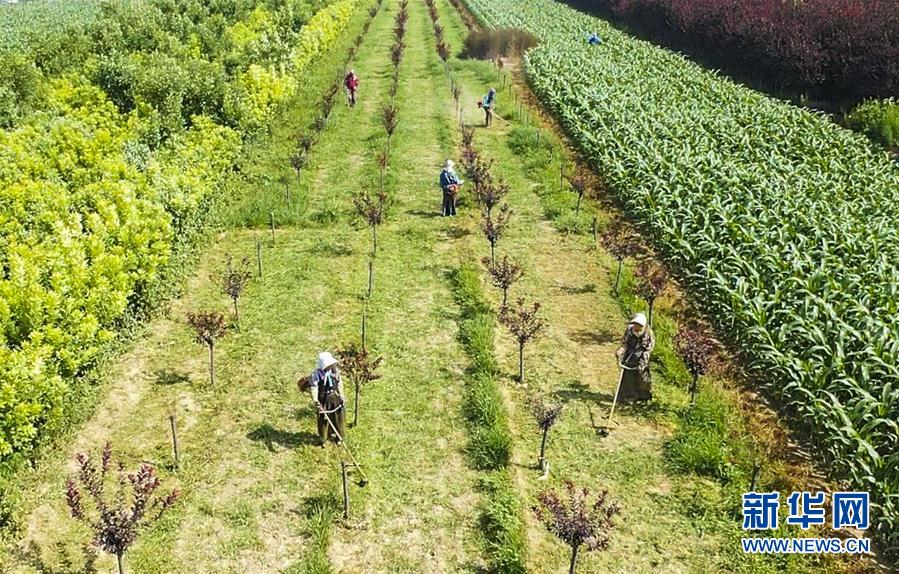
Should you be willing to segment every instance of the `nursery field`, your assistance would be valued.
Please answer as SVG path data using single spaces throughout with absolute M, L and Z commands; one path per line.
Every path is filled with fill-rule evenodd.
M 558 43 L 586 25 L 575 12 L 548 1 L 467 0 L 342 0 L 338 2 L 266 2 L 263 11 L 237 10 L 223 46 L 213 47 L 220 15 L 180 14 L 188 34 L 155 39 L 174 54 L 192 54 L 198 69 L 220 68 L 220 101 L 196 102 L 185 71 L 178 110 L 161 105 L 141 51 L 53 81 L 52 113 L 17 110 L 0 146 L 17 164 L 0 175 L 13 191 L 1 195 L 0 240 L 17 254 L 0 258 L 0 357 L 15 358 L 17 371 L 0 366 L 2 431 L 0 571 L 18 574 L 111 572 L 432 573 L 616 572 L 857 573 L 886 571 L 873 557 L 744 554 L 740 496 L 748 490 L 840 490 L 844 478 L 875 493 L 878 541 L 892 545 L 896 464 L 895 344 L 868 350 L 860 333 L 877 328 L 891 342 L 890 300 L 892 196 L 899 172 L 859 138 L 736 87 L 591 21 L 607 38 L 610 54 L 599 58 L 578 47 L 563 55 Z M 614 355 L 630 316 L 648 312 L 655 335 L 652 402 L 612 406 L 620 372 Z M 315 406 L 297 383 L 311 373 L 322 350 L 340 358 L 348 400 L 345 447 L 318 444 Z M 742 364 L 778 375 L 782 399 L 828 448 L 836 473 L 829 477 L 746 382 Z M 478 60 L 463 50 L 473 14 L 484 24 L 528 28 L 543 41 L 526 59 Z M 572 542 L 547 528 L 561 518 L 548 493 L 565 493 L 569 483 L 587 489 L 607 514 L 573 521 L 593 534 Z M 28 137 L 50 124 L 101 142 L 44 169 L 27 171 L 27 159 L 65 141 L 57 131 L 29 148 Z M 447 157 L 455 160 L 463 183 L 457 217 L 442 217 L 438 177 Z M 680 65 L 690 72 L 667 89 L 693 102 L 690 135 L 658 92 Z M 862 218 L 880 201 L 880 214 L 866 229 L 880 256 L 862 269 Z M 363 385 L 349 364 L 360 348 L 381 360 Z M 357 106 L 346 104 L 341 83 L 348 68 L 361 78 Z M 830 529 L 782 526 L 770 536 L 830 536 Z M 23 401 L 16 372 L 51 384 Z M 492 86 L 498 90 L 493 126 L 476 104 Z M 639 83 L 624 57 L 656 66 L 660 73 Z M 733 357 L 701 326 L 711 313 L 726 343 L 741 351 Z M 512 270 L 507 301 L 494 284 L 504 262 Z M 811 230 L 822 225 L 842 240 L 800 250 L 821 238 Z M 65 201 L 57 205 L 36 193 L 49 180 Z M 757 158 L 735 153 L 743 138 L 760 147 Z M 53 282 L 37 273 L 41 261 L 54 262 Z M 150 149 L 135 147 L 151 134 L 167 134 Z M 85 414 L 62 425 L 74 399 Z M 94 514 L 98 500 L 123 513 Z M 761 156 L 783 168 L 760 173 Z M 180 106 L 193 106 L 205 115 L 186 116 Z M 140 495 L 117 501 L 117 488 Z M 780 194 L 759 195 L 765 181 Z M 91 356 L 71 354 L 82 342 Z M 560 118 L 565 137 L 545 110 Z

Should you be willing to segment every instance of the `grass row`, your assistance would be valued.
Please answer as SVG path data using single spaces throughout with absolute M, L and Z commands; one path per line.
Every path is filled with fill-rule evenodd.
M 506 411 L 497 380 L 498 367 L 494 353 L 494 331 L 496 322 L 491 308 L 484 294 L 478 270 L 470 265 L 464 265 L 453 272 L 452 279 L 454 297 L 459 308 L 459 338 L 471 361 L 467 374 L 468 382 L 464 407 L 470 433 L 467 450 L 472 466 L 483 473 L 478 484 L 483 496 L 480 509 L 480 520 L 490 572 L 521 573 L 526 572 L 527 554 L 527 543 L 522 504 L 516 493 L 509 468 L 513 440 Z

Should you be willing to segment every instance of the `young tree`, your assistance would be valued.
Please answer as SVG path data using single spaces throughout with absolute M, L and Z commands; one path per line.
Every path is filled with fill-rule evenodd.
M 188 313 L 187 318 L 187 322 L 195 330 L 195 339 L 198 344 L 204 345 L 208 348 L 209 356 L 210 384 L 214 385 L 215 381 L 214 354 L 214 349 L 216 342 L 226 334 L 227 330 L 225 318 L 222 313 L 214 312 L 207 313 Z
M 382 362 L 382 357 L 372 357 L 364 346 L 358 346 L 352 344 L 346 348 L 338 352 L 341 370 L 353 384 L 355 397 L 353 426 L 357 426 L 360 400 L 360 392 L 362 387 L 382 377 L 375 372 Z
M 483 258 L 482 262 L 488 270 L 493 284 L 503 292 L 502 307 L 507 304 L 508 291 L 515 282 L 523 276 L 523 269 L 506 255 L 501 260 L 494 262 L 488 257 Z
M 495 263 L 495 247 L 499 240 L 503 235 L 507 227 L 512 212 L 507 204 L 503 204 L 498 213 L 494 215 L 486 213 L 482 226 L 484 234 L 490 245 L 491 261 Z
M 393 102 L 382 107 L 381 116 L 382 124 L 387 134 L 388 138 L 386 153 L 390 154 L 390 143 L 393 135 L 398 125 L 398 108 Z
M 617 294 L 624 257 L 632 257 L 642 252 L 642 245 L 638 236 L 627 228 L 623 223 L 616 221 L 608 226 L 601 236 L 601 240 L 604 246 L 615 258 L 617 262 L 617 271 L 613 289 Z
M 519 349 L 519 383 L 524 383 L 524 350 L 525 344 L 535 338 L 545 328 L 545 321 L 539 315 L 540 303 L 536 302 L 529 306 L 525 304 L 524 298 L 518 298 L 514 307 L 506 305 L 500 309 L 499 320 L 511 333 L 517 341 Z
M 439 41 L 436 48 L 438 54 L 440 58 L 444 64 L 445 69 L 445 73 L 449 74 L 448 65 L 448 59 L 450 55 L 450 48 L 444 41 Z
M 291 165 L 297 175 L 297 180 L 299 183 L 301 176 L 301 171 L 304 169 L 308 162 L 308 157 L 307 152 L 300 148 L 293 153 L 290 158 Z
M 376 195 L 372 195 L 366 192 L 359 193 L 353 197 L 353 202 L 358 215 L 364 219 L 372 229 L 372 255 L 376 255 L 377 245 L 377 227 L 383 222 L 388 206 L 388 197 L 386 192 L 382 191 Z
M 668 275 L 665 269 L 661 266 L 648 261 L 643 261 L 637 268 L 635 273 L 636 279 L 636 291 L 638 295 L 647 301 L 649 314 L 649 326 L 652 327 L 653 322 L 654 301 L 663 294 L 667 286 L 668 279 Z
M 119 574 L 124 574 L 123 556 L 145 527 L 157 520 L 173 505 L 179 496 L 179 492 L 174 490 L 164 497 L 153 496 L 161 483 L 150 464 L 142 464 L 136 472 L 129 473 L 124 470 L 124 465 L 120 463 L 115 473 L 116 492 L 111 496 L 106 496 L 112 462 L 112 446 L 107 442 L 102 452 L 98 467 L 88 452 L 76 455 L 77 474 L 66 481 L 66 500 L 71 516 L 89 527 L 93 534 L 92 545 L 116 556 Z
M 586 195 L 590 188 L 591 180 L 590 172 L 585 168 L 581 166 L 578 166 L 573 175 L 567 177 L 570 185 L 573 192 L 577 194 L 576 215 L 579 215 L 579 210 L 583 197 Z
M 537 516 L 547 529 L 558 537 L 572 549 L 569 574 L 575 574 L 579 550 L 583 546 L 590 550 L 602 551 L 608 547 L 613 525 L 613 517 L 621 512 L 617 502 L 611 501 L 606 490 L 599 492 L 591 503 L 592 494 L 585 488 L 578 488 L 570 481 L 566 481 L 564 494 L 554 490 L 548 490 L 538 494 L 538 506 L 533 509 Z
M 707 373 L 717 346 L 705 327 L 700 325 L 688 326 L 681 325 L 675 337 L 675 349 L 678 355 L 684 362 L 692 377 L 690 388 L 691 396 L 691 405 L 695 405 L 698 386 L 699 377 Z
M 232 299 L 236 322 L 239 330 L 241 324 L 238 301 L 244 289 L 249 282 L 252 276 L 250 269 L 250 262 L 249 258 L 244 257 L 236 267 L 233 264 L 233 258 L 229 256 L 227 262 L 227 267 L 222 277 L 222 292 Z
M 405 46 L 404 42 L 397 40 L 392 46 L 390 52 L 390 57 L 394 67 L 398 68 L 402 60 L 404 54 Z
M 461 90 L 458 84 L 454 83 L 452 87 L 452 96 L 455 103 L 456 110 L 456 114 L 458 114 L 459 110 L 461 94 Z
M 546 464 L 545 451 L 547 440 L 549 430 L 557 423 L 561 415 L 563 409 L 563 405 L 559 403 L 550 403 L 543 395 L 536 395 L 530 399 L 529 404 L 531 412 L 535 418 L 538 426 L 542 433 L 540 452 L 538 460 L 541 470 L 546 473 Z
M 379 192 L 383 193 L 384 189 L 383 182 L 386 171 L 389 161 L 389 155 L 386 151 L 382 151 L 377 154 L 376 159 L 379 171 Z
M 477 201 L 485 210 L 487 217 L 490 217 L 493 209 L 507 195 L 510 190 L 509 185 L 502 181 L 493 182 L 491 177 L 482 177 L 480 185 L 475 184 L 475 193 Z

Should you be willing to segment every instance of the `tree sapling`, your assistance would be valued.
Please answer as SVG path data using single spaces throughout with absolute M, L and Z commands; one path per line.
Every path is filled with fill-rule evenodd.
M 486 214 L 481 226 L 484 234 L 490 245 L 490 255 L 491 261 L 495 263 L 495 248 L 499 240 L 503 235 L 507 227 L 512 212 L 507 204 L 503 204 L 496 215 Z
M 386 192 L 382 191 L 375 195 L 363 192 L 354 196 L 353 201 L 357 214 L 365 220 L 371 228 L 372 232 L 372 256 L 376 255 L 377 247 L 377 227 L 383 222 L 388 206 L 388 197 Z
M 542 438 L 538 463 L 542 472 L 547 473 L 547 468 L 545 450 L 547 442 L 548 432 L 558 421 L 561 415 L 563 408 L 562 403 L 550 403 L 545 396 L 537 395 L 528 400 L 531 412 L 535 418 L 538 426 L 542 433 Z
M 227 262 L 227 267 L 222 276 L 222 292 L 232 299 L 236 323 L 239 330 L 241 323 L 238 302 L 243 291 L 249 282 L 252 276 L 250 269 L 250 260 L 244 257 L 236 267 L 233 263 L 233 258 L 229 256 Z
M 502 306 L 507 305 L 508 292 L 511 287 L 523 274 L 523 269 L 506 255 L 498 261 L 494 262 L 488 257 L 483 258 L 482 262 L 487 269 L 492 281 L 493 285 L 502 290 L 503 294 Z
M 576 216 L 578 216 L 580 206 L 584 197 L 590 189 L 591 180 L 590 173 L 586 168 L 579 166 L 572 175 L 567 178 L 573 192 L 577 195 L 576 212 Z
M 92 545 L 106 552 L 116 556 L 119 574 L 124 574 L 123 556 L 144 528 L 161 517 L 175 502 L 179 496 L 177 489 L 162 497 L 154 496 L 161 483 L 152 466 L 143 463 L 134 473 L 125 472 L 123 463 L 119 463 L 115 472 L 117 489 L 113 496 L 107 496 L 106 490 L 112 466 L 112 450 L 108 441 L 102 452 L 98 467 L 88 452 L 76 454 L 77 474 L 66 481 L 66 500 L 71 516 L 89 527 L 93 535 Z
M 680 325 L 674 341 L 677 354 L 684 362 L 692 378 L 690 387 L 691 397 L 691 405 L 695 406 L 699 377 L 707 373 L 716 349 L 716 345 L 706 328 L 700 325 L 686 326 Z
M 353 426 L 357 426 L 358 420 L 361 388 L 378 379 L 382 376 L 376 372 L 382 361 L 382 357 L 373 357 L 364 346 L 358 346 L 352 344 L 346 348 L 338 352 L 342 371 L 353 384 L 355 397 Z
M 222 313 L 214 312 L 207 313 L 188 313 L 187 318 L 188 324 L 194 329 L 196 343 L 207 346 L 209 353 L 209 361 L 210 383 L 214 385 L 215 381 L 214 352 L 215 343 L 226 334 L 227 330 L 225 318 Z
M 668 280 L 668 275 L 665 269 L 661 266 L 650 261 L 644 261 L 637 268 L 635 272 L 636 279 L 635 292 L 647 302 L 649 315 L 649 326 L 652 327 L 653 321 L 654 304 L 657 298 L 663 294 L 667 286 Z
M 539 316 L 540 303 L 536 302 L 529 306 L 525 304 L 524 298 L 518 298 L 514 307 L 507 305 L 500 309 L 499 320 L 512 334 L 516 339 L 519 349 L 519 383 L 524 384 L 524 348 L 526 344 L 537 336 L 545 327 L 545 320 Z
M 616 221 L 608 226 L 601 236 L 601 240 L 604 246 L 615 258 L 617 262 L 617 268 L 613 291 L 617 294 L 619 285 L 623 261 L 627 257 L 632 257 L 642 252 L 642 246 L 637 235 L 625 227 L 623 223 Z
M 610 500 L 606 490 L 599 492 L 591 503 L 591 493 L 585 488 L 578 488 L 570 481 L 566 481 L 564 494 L 554 490 L 548 490 L 538 494 L 538 504 L 534 509 L 537 516 L 547 529 L 569 545 L 572 551 L 569 570 L 569 574 L 575 574 L 579 550 L 583 545 L 589 550 L 603 551 L 608 547 L 613 525 L 613 517 L 621 512 L 617 503 Z

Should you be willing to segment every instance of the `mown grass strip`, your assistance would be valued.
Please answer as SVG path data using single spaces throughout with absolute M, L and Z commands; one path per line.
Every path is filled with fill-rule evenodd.
M 460 310 L 459 321 L 459 338 L 471 360 L 464 407 L 469 426 L 470 437 L 467 449 L 471 465 L 484 473 L 478 485 L 484 497 L 480 506 L 480 524 L 483 532 L 489 572 L 521 573 L 526 571 L 527 543 L 522 504 L 515 491 L 509 467 L 513 442 L 507 414 L 496 378 L 498 367 L 494 354 L 494 340 L 495 318 L 484 294 L 478 270 L 470 265 L 464 265 L 454 271 L 452 278 L 453 293 Z

